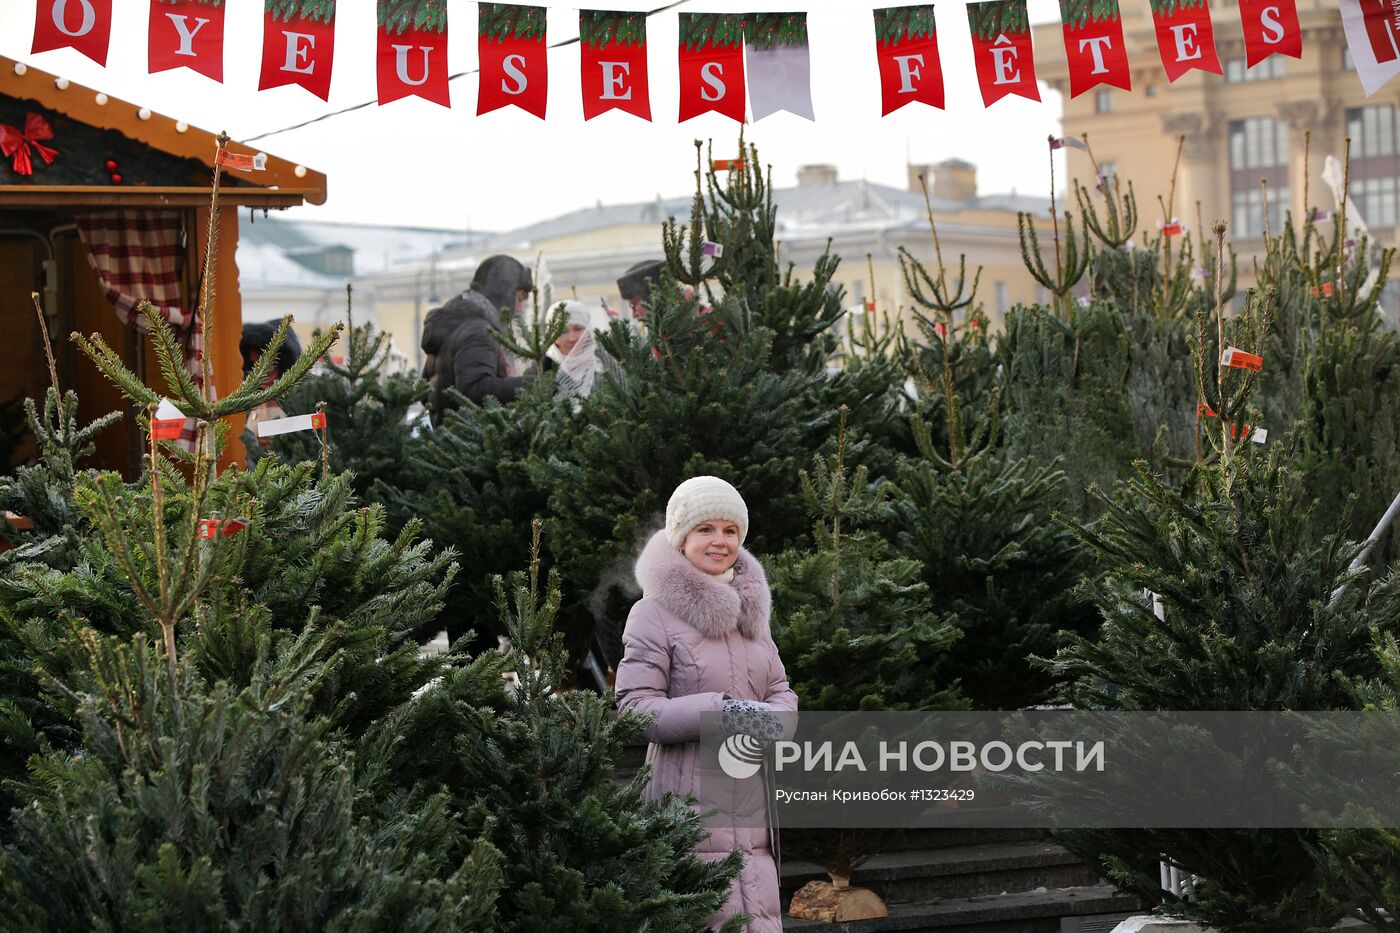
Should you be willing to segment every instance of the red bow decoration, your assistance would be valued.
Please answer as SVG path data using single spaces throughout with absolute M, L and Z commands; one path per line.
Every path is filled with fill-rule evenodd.
M 54 135 L 50 124 L 39 114 L 31 112 L 26 115 L 25 126 L 23 132 L 11 125 L 0 124 L 0 151 L 4 157 L 13 159 L 12 164 L 13 170 L 20 175 L 29 176 L 33 174 L 33 166 L 29 151 L 31 145 L 45 164 L 52 164 L 58 152 L 38 141 L 52 139 Z

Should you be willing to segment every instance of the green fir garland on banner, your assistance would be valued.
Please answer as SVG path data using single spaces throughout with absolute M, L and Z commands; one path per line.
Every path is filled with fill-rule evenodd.
M 335 17 L 335 0 L 265 0 L 265 11 L 272 14 L 276 20 L 289 21 L 298 19 L 330 23 Z
M 779 47 L 804 47 L 808 45 L 807 14 L 803 12 L 796 13 L 749 13 L 743 23 L 746 42 L 755 49 L 764 51 Z
M 1204 4 L 1206 0 L 1149 0 L 1150 8 L 1154 15 L 1169 17 L 1181 10 L 1198 8 Z
M 936 33 L 935 20 L 935 13 L 933 5 L 918 5 L 873 10 L 877 41 L 880 45 L 888 46 L 897 44 L 908 39 L 923 39 L 934 38 Z
M 643 46 L 646 42 L 646 15 L 642 13 L 633 13 L 598 10 L 580 10 L 579 30 L 581 43 L 586 46 L 599 48 L 611 45 L 628 45 Z
M 196 4 L 218 7 L 223 5 L 223 0 L 194 0 Z M 177 5 L 188 0 L 160 0 L 161 3 L 168 5 Z
M 972 3 L 967 6 L 970 27 L 974 36 L 983 40 L 991 40 L 1002 34 L 1020 34 L 1028 31 L 1029 25 L 1026 0 L 987 0 L 987 2 Z
M 546 30 L 546 8 L 541 6 L 531 6 L 497 3 L 481 3 L 479 7 L 479 34 L 498 43 L 509 38 L 524 39 L 544 39 Z
M 1060 8 L 1063 25 L 1075 28 L 1081 28 L 1088 22 L 1106 22 L 1118 20 L 1121 16 L 1118 0 L 1060 0 Z
M 745 18 L 742 14 L 720 14 L 680 13 L 679 18 L 679 34 L 680 44 L 684 47 L 696 50 L 706 45 L 738 47 L 743 45 Z
M 392 34 L 399 35 L 409 29 L 442 33 L 447 29 L 447 17 L 446 0 L 377 0 L 377 22 L 379 27 Z

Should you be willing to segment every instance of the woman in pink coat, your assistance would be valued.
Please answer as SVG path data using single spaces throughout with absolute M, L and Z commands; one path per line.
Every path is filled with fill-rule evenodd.
M 698 745 L 704 715 L 771 710 L 796 711 L 798 703 L 769 630 L 771 598 L 762 566 L 742 545 L 748 530 L 748 510 L 736 488 L 718 477 L 698 476 L 679 485 L 668 502 L 665 528 L 652 537 L 635 566 L 643 597 L 631 609 L 623 636 L 624 656 L 618 666 L 615 683 L 620 709 L 656 715 L 646 734 L 650 742 L 647 758 L 653 772 L 647 795 L 654 800 L 667 792 L 707 799 Z M 710 918 L 712 928 L 740 912 L 752 916 L 751 933 L 781 933 L 778 868 L 769 827 L 746 820 L 709 820 L 710 836 L 698 846 L 697 856 L 716 861 L 738 848 L 745 861 L 723 908 Z M 764 806 L 763 784 L 755 779 L 749 805 Z

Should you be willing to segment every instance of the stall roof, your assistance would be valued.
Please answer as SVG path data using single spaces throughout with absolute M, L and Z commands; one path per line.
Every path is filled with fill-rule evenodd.
M 137 142 L 175 157 L 199 161 L 212 172 L 217 134 L 147 110 L 147 118 L 139 116 L 143 108 L 71 82 L 61 89 L 56 76 L 0 55 L 0 95 L 32 101 L 49 110 L 96 129 L 116 131 Z M 27 184 L 0 184 L 0 208 L 44 206 L 199 206 L 209 203 L 209 186 L 103 185 L 49 185 Z M 305 203 L 324 204 L 328 187 L 325 175 L 267 153 L 266 171 L 248 174 L 225 170 L 220 200 L 225 204 L 258 207 L 293 207 Z M 255 155 L 260 151 L 232 141 L 227 147 L 230 152 Z

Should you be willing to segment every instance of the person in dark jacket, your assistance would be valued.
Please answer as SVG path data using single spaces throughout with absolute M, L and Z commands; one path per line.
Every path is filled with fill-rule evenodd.
M 666 264 L 663 260 L 646 260 L 633 265 L 617 280 L 620 296 L 631 308 L 633 321 L 644 319 L 648 312 L 652 291 L 658 282 Z
M 270 343 L 280 325 L 280 321 L 269 321 L 258 323 L 245 323 L 242 329 L 240 344 L 244 375 L 248 374 L 257 363 L 263 351 Z M 293 363 L 301 356 L 302 348 L 296 334 L 289 328 L 285 334 L 284 341 L 278 352 L 273 370 L 274 376 L 279 376 L 289 370 Z
M 532 288 L 531 274 L 522 263 L 510 256 L 498 255 L 485 259 L 477 269 L 470 288 L 429 313 L 424 321 L 421 345 L 425 355 L 423 375 L 431 386 L 430 409 L 432 424 L 439 425 L 448 406 L 447 390 L 453 388 L 478 405 L 491 395 L 504 403 L 512 401 L 528 377 L 516 375 L 502 346 L 493 336 L 500 329 L 500 313 L 503 308 L 518 314 Z

